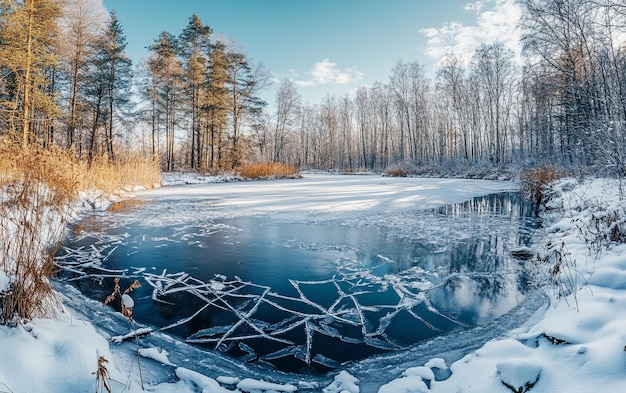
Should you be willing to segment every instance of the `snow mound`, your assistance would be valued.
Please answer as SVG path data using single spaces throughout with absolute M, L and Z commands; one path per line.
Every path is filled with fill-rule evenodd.
M 232 391 L 226 389 L 221 387 L 219 383 L 215 380 L 211 378 L 199 373 L 182 367 L 176 368 L 176 376 L 182 381 L 195 387 L 199 388 L 200 391 L 204 393 L 232 393 Z
M 217 377 L 217 381 L 225 385 L 235 385 L 242 381 L 241 380 L 241 379 L 237 377 L 222 376 L 218 376 L 220 377 Z
M 622 270 L 618 269 L 609 268 L 605 268 L 596 272 L 589 278 L 588 283 L 590 285 L 595 285 L 620 290 L 626 289 L 626 272 Z
M 514 392 L 524 393 L 530 390 L 538 381 L 542 370 L 541 366 L 527 360 L 517 358 L 519 359 L 512 359 L 499 362 L 496 367 L 502 383 Z
M 358 385 L 359 381 L 349 373 L 345 371 L 341 371 L 338 375 L 335 376 L 334 381 L 330 385 L 323 389 L 323 393 L 359 393 L 360 391 Z
M 427 362 L 425 363 L 425 367 L 432 368 L 430 369 L 435 368 L 443 370 L 447 370 L 447 366 L 445 360 L 442 358 L 432 358 Z
M 290 384 L 281 385 L 279 384 L 256 380 L 254 379 L 246 378 L 237 384 L 237 388 L 244 392 L 252 393 L 275 392 L 293 392 L 297 391 L 297 387 Z
M 417 377 L 430 381 L 435 379 L 434 373 L 433 372 L 430 368 L 426 367 L 420 367 L 413 367 L 408 369 L 403 372 L 403 376 L 410 377 Z
M 139 355 L 146 358 L 152 359 L 162 364 L 172 366 L 176 366 L 169 361 L 168 355 L 169 355 L 167 351 L 156 348 L 139 348 Z
M 378 393 L 429 393 L 430 391 L 426 384 L 424 382 L 421 377 L 415 376 L 409 376 L 396 379 L 384 385 L 379 389 Z

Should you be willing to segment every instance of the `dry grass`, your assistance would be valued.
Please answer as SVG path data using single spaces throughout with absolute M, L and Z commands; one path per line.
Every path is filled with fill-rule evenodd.
M 281 163 L 267 162 L 262 163 L 251 163 L 245 164 L 235 169 L 237 174 L 247 179 L 270 179 L 293 178 L 299 178 L 300 176 L 299 168 L 295 166 Z
M 128 294 L 134 290 L 141 287 L 141 284 L 136 279 L 122 294 L 119 284 L 120 279 L 118 277 L 114 279 L 115 284 L 113 292 L 104 300 L 104 305 L 109 305 L 118 297 L 120 301 L 121 313 L 131 322 L 133 321 L 132 316 L 132 311 L 133 305 L 128 305 L 124 300 L 124 295 Z
M 102 193 L 112 193 L 128 187 L 134 188 L 140 185 L 151 187 L 161 181 L 157 162 L 129 154 L 118 163 L 113 164 L 102 158 L 96 158 L 90 166 L 79 160 L 73 152 L 56 148 L 44 149 L 35 145 L 24 148 L 5 140 L 0 140 L 0 188 L 2 192 L 0 200 L 0 267 L 12 281 L 8 293 L 0 293 L 0 323 L 11 323 L 55 314 L 58 304 L 48 278 L 53 274 L 54 264 L 52 257 L 61 241 L 70 215 L 70 205 L 78 198 L 80 191 L 97 190 Z
M 385 176 L 394 177 L 407 177 L 407 176 L 415 173 L 415 168 L 411 165 L 404 163 L 390 166 L 386 168 L 383 172 Z
M 111 304 L 114 300 L 119 298 L 122 315 L 126 317 L 131 325 L 134 335 L 137 352 L 137 362 L 140 378 L 142 390 L 144 389 L 143 384 L 144 384 L 143 380 L 140 357 L 139 336 L 136 331 L 132 313 L 133 313 L 134 302 L 132 298 L 129 294 L 136 289 L 140 288 L 141 284 L 136 280 L 122 293 L 119 283 L 120 279 L 116 277 L 114 280 L 115 284 L 113 292 L 105 299 L 104 304 L 107 305 Z M 129 384 L 130 382 L 130 374 L 132 368 L 129 372 Z
M 81 164 L 81 181 L 79 186 L 81 190 L 97 190 L 112 194 L 121 190 L 131 190 L 137 187 L 144 187 L 151 188 L 160 183 L 160 170 L 157 161 L 149 158 L 145 158 L 133 153 L 127 153 L 123 154 L 118 154 L 117 162 L 111 163 L 106 156 L 99 156 L 94 158 L 89 166 L 84 163 Z
M 97 370 L 94 374 L 96 375 L 96 393 L 104 391 L 108 393 L 112 392 L 110 383 L 110 379 L 109 372 L 107 366 L 108 360 L 103 356 L 99 356 L 98 359 Z
M 554 181 L 564 177 L 566 173 L 552 165 L 532 169 L 526 172 L 521 176 L 522 184 L 522 193 L 531 200 L 535 209 L 535 214 L 538 214 L 541 207 L 543 205 L 547 202 L 547 197 L 546 193 L 549 189 L 549 185 Z
M 46 150 L 35 148 L 23 148 L 4 142 L 0 146 L 0 187 L 3 191 L 0 206 L 0 232 L 2 241 L 0 251 L 0 268 L 13 280 L 9 292 L 0 298 L 2 310 L 0 316 L 0 321 L 5 323 L 15 320 L 28 320 L 35 317 L 53 314 L 56 309 L 57 300 L 47 278 L 53 273 L 53 263 L 51 253 L 62 237 L 68 215 L 68 206 L 78 195 L 78 185 L 77 172 L 73 170 L 73 162 L 68 155 L 56 150 Z

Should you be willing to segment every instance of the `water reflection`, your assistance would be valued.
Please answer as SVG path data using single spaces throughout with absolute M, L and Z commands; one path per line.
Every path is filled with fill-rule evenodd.
M 531 220 L 532 210 L 514 192 L 487 196 L 433 210 L 391 215 L 384 225 L 369 225 L 368 221 L 311 223 L 275 221 L 270 217 L 215 218 L 212 201 L 161 202 L 91 217 L 81 224 L 84 230 L 71 236 L 60 261 L 66 267 L 65 278 L 73 280 L 82 292 L 101 301 L 111 289 L 112 281 L 102 277 L 117 274 L 132 279 L 139 276 L 145 286 L 136 292 L 135 318 L 140 322 L 163 328 L 192 342 L 212 347 L 248 361 L 267 363 L 284 370 L 300 372 L 326 371 L 344 362 L 395 349 L 447 332 L 485 323 L 505 313 L 524 299 L 527 279 L 519 262 L 510 257 L 508 250 L 529 244 L 536 223 Z M 188 214 L 191 203 L 195 214 Z

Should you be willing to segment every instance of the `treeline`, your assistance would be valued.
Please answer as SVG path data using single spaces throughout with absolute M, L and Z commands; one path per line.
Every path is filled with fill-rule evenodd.
M 284 79 L 277 94 L 275 114 L 258 122 L 254 130 L 259 153 L 266 160 L 280 160 L 306 167 L 343 169 L 358 168 L 379 170 L 398 164 L 436 168 L 453 167 L 458 170 L 472 166 L 538 165 L 552 163 L 567 166 L 594 166 L 609 167 L 623 175 L 626 149 L 626 6 L 623 1 L 601 0 L 519 0 L 523 14 L 521 22 L 524 65 L 520 65 L 513 52 L 500 43 L 480 45 L 467 65 L 453 53 L 444 60 L 434 80 L 427 78 L 423 67 L 415 62 L 399 62 L 392 71 L 388 82 L 360 88 L 354 96 L 336 97 L 328 96 L 318 105 L 301 105 L 298 93 L 291 81 Z
M 303 105 L 295 84 L 287 78 L 280 82 L 270 114 L 258 94 L 269 82 L 269 74 L 230 43 L 214 37 L 212 29 L 194 15 L 178 36 L 165 31 L 148 46 L 150 55 L 133 69 L 125 52 L 126 38 L 114 13 L 103 15 L 93 12 L 93 0 L 0 0 L 0 133 L 28 143 L 54 144 L 75 149 L 82 158 L 105 154 L 114 161 L 116 149 L 139 148 L 147 155 L 159 158 L 164 170 L 188 168 L 204 171 L 233 168 L 246 161 L 282 162 L 306 168 L 380 170 L 396 165 L 423 167 L 454 167 L 556 164 L 568 166 L 604 166 L 625 174 L 626 131 L 626 4 L 617 0 L 520 0 L 524 65 L 520 65 L 513 52 L 499 42 L 481 45 L 468 63 L 453 54 L 444 59 L 433 80 L 418 62 L 397 62 L 388 81 L 357 89 L 356 94 L 339 97 L 327 96 L 319 104 Z
M 190 18 L 188 26 L 177 36 L 164 32 L 149 46 L 150 56 L 133 70 L 132 63 L 125 51 L 126 37 L 115 13 L 103 13 L 99 0 L 0 0 L 0 137 L 13 139 L 24 145 L 35 143 L 45 146 L 57 145 L 75 150 L 79 156 L 91 161 L 97 156 L 104 155 L 115 162 L 117 150 L 138 149 L 160 160 L 164 170 L 185 167 L 204 170 L 235 167 L 250 153 L 250 144 L 243 134 L 245 118 L 260 111 L 265 104 L 256 96 L 269 77 L 262 67 L 252 65 L 246 57 L 232 45 L 212 38 L 212 30 L 195 15 Z M 147 127 L 149 131 L 147 141 L 144 131 Z

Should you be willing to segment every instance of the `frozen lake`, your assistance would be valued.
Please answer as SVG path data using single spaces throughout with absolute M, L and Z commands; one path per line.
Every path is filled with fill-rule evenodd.
M 67 253 L 62 260 L 72 271 L 65 274 L 85 295 L 101 301 L 113 290 L 112 276 L 121 276 L 123 287 L 138 278 L 143 287 L 133 293 L 135 320 L 164 330 L 189 342 L 213 348 L 245 361 L 269 364 L 284 371 L 310 373 L 323 372 L 345 363 L 388 351 L 401 351 L 428 338 L 489 323 L 525 300 L 527 280 L 521 261 L 511 257 L 509 251 L 529 245 L 536 224 L 530 216 L 531 210 L 514 191 L 517 185 L 507 182 L 437 179 L 406 179 L 371 176 L 308 175 L 299 180 L 191 185 L 139 193 L 135 201 L 86 218 L 67 241 Z

